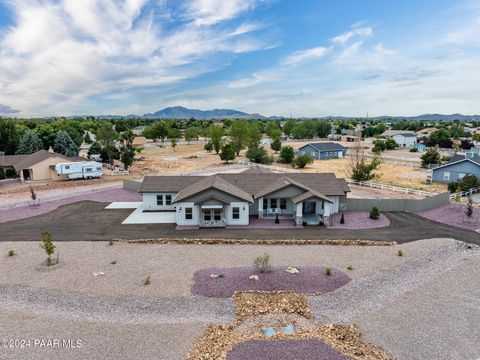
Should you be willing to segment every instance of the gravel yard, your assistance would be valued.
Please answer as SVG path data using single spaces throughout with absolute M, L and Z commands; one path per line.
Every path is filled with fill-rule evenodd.
M 390 225 L 390 220 L 384 214 L 380 214 L 379 218 L 376 220 L 369 218 L 369 212 L 353 211 L 347 211 L 343 212 L 345 224 L 340 224 L 341 213 L 334 214 L 331 218 L 331 224 L 333 225 L 327 227 L 334 229 L 369 229 L 386 227 Z
M 359 246 L 299 246 L 221 245 L 175 245 L 115 243 L 111 246 L 106 242 L 57 242 L 56 246 L 60 253 L 60 264 L 48 269 L 41 264 L 45 259 L 45 255 L 38 242 L 0 242 L 0 285 L 19 285 L 71 292 L 117 296 L 161 297 L 190 296 L 194 273 L 199 270 L 211 267 L 238 267 L 253 266 L 253 259 L 266 252 L 270 255 L 272 265 L 303 266 L 322 266 L 334 268 L 347 272 L 349 277 L 354 278 L 363 277 L 405 262 L 415 257 L 427 254 L 449 242 L 444 239 L 432 239 L 394 246 L 365 247 Z M 407 255 L 399 258 L 396 254 L 398 249 L 402 249 Z M 147 276 L 151 276 L 151 284 L 147 287 L 143 283 Z M 13 257 L 6 257 L 8 250 L 14 250 L 17 255 Z M 105 272 L 104 276 L 93 277 L 93 272 Z M 346 271 L 347 265 L 352 265 L 353 271 Z
M 327 275 L 325 267 L 317 266 L 298 266 L 299 273 L 295 274 L 291 274 L 286 271 L 287 266 L 275 267 L 269 272 L 263 273 L 251 267 L 219 268 L 206 268 L 195 272 L 194 277 L 194 283 L 192 287 L 192 294 L 210 297 L 231 297 L 237 291 L 279 291 L 288 290 L 306 294 L 316 294 L 332 291 L 348 283 L 351 279 L 343 272 L 336 269 L 331 269 L 331 274 Z M 223 277 L 211 278 L 212 274 L 216 275 L 221 274 Z M 258 280 L 251 280 L 249 276 L 258 276 Z
M 467 206 L 464 204 L 449 203 L 451 204 L 440 207 L 426 211 L 418 213 L 420 216 L 436 221 L 457 227 L 470 230 L 480 230 L 480 208 L 474 208 L 474 212 L 472 217 L 469 219 L 465 213 Z

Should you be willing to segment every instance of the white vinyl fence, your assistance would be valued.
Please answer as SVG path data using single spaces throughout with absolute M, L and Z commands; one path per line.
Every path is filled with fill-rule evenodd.
M 388 190 L 407 194 L 411 194 L 424 197 L 429 197 L 433 196 L 438 195 L 438 193 L 415 189 L 406 187 L 402 187 L 386 184 L 374 182 L 367 181 L 365 182 L 361 181 L 357 181 L 350 179 L 346 179 L 347 183 L 353 185 L 379 189 L 384 190 Z

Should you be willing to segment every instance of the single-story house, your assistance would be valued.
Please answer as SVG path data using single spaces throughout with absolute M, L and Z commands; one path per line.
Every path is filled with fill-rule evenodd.
M 381 135 L 387 138 L 391 138 L 401 147 L 414 147 L 417 142 L 417 135 L 416 133 L 412 131 L 392 130 L 387 130 Z
M 346 208 L 347 194 L 350 190 L 345 180 L 332 173 L 303 173 L 281 174 L 253 168 L 240 173 L 230 174 L 219 174 L 208 176 L 146 176 L 140 188 L 143 212 L 170 212 L 175 217 L 165 216 L 174 219 L 177 225 L 184 226 L 213 227 L 224 227 L 232 225 L 249 225 L 251 216 L 260 219 L 290 219 L 297 224 L 316 224 L 329 221 L 330 216 Z
M 347 153 L 347 148 L 338 143 L 330 142 L 324 142 L 320 143 L 310 143 L 299 148 L 295 155 L 302 154 L 309 154 L 312 158 L 320 160 L 326 159 L 339 158 L 344 158 Z
M 59 163 L 83 161 L 87 159 L 77 157 L 75 158 L 71 158 L 55 152 L 51 150 L 40 150 L 32 154 L 26 155 L 14 155 L 0 156 L 0 167 L 7 169 L 13 169 L 21 181 L 54 180 L 61 180 L 65 179 L 65 176 L 56 174 L 55 165 Z
M 139 148 L 144 147 L 147 142 L 147 139 L 145 137 L 141 136 L 138 136 L 134 137 L 132 144 L 135 148 Z
M 461 179 L 466 175 L 473 175 L 480 179 L 480 156 L 459 155 L 455 155 L 449 160 L 447 164 L 432 169 L 432 180 L 436 182 L 441 182 L 446 183 L 455 182 Z

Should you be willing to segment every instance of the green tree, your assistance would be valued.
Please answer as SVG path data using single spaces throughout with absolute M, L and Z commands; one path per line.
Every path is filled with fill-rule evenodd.
M 422 167 L 426 167 L 431 164 L 440 164 L 441 160 L 441 156 L 437 148 L 428 148 L 426 152 L 421 156 L 421 161 Z
M 283 146 L 280 151 L 280 162 L 287 164 L 291 164 L 294 158 L 294 151 L 293 147 L 289 146 Z
M 249 160 L 255 163 L 259 163 L 263 164 L 271 162 L 266 151 L 263 147 L 258 146 L 256 147 L 249 147 L 247 151 L 246 156 Z
M 385 140 L 385 145 L 386 149 L 390 150 L 394 150 L 397 146 L 397 145 L 394 139 L 390 138 L 389 138 Z
M 284 134 L 288 136 L 290 136 L 292 131 L 296 124 L 297 123 L 293 120 L 291 119 L 286 121 L 282 128 Z
M 280 137 L 274 137 L 270 145 L 271 149 L 275 151 L 276 153 L 281 150 L 282 146 L 282 142 Z
M 233 122 L 228 134 L 235 148 L 236 155 L 238 156 L 242 150 L 246 147 L 247 133 L 247 129 L 248 123 L 244 120 L 237 120 Z
M 262 133 L 257 123 L 249 123 L 247 127 L 246 136 L 247 134 L 247 147 L 249 148 L 253 147 L 254 148 L 259 147 L 261 139 L 262 139 Z
M 319 121 L 317 124 L 317 136 L 320 138 L 327 138 L 328 136 L 331 132 L 332 127 L 329 121 Z
M 0 118 L 0 152 L 2 152 L 6 155 L 12 155 L 16 152 L 18 144 L 19 144 L 20 136 L 17 130 L 17 126 L 15 124 L 13 120 L 7 120 Z
M 223 145 L 219 154 L 221 160 L 226 162 L 227 164 L 230 160 L 234 160 L 236 156 L 236 148 L 234 144 L 232 143 L 227 143 Z
M 51 266 L 52 264 L 51 256 L 54 254 L 56 248 L 52 241 L 51 235 L 50 233 L 46 231 L 42 231 L 41 234 L 41 242 L 40 247 L 44 250 L 47 255 L 47 266 Z
M 84 142 L 87 144 L 92 144 L 93 142 L 93 140 L 92 140 L 89 132 L 87 131 L 85 134 L 84 138 Z
M 305 165 L 311 164 L 315 161 L 313 159 L 309 154 L 303 153 L 305 154 L 300 154 L 293 159 L 292 164 L 295 167 L 300 168 L 304 168 L 307 166 Z
M 33 131 L 29 130 L 27 130 L 23 135 L 21 139 L 17 148 L 16 154 L 31 154 L 38 151 L 43 149 L 43 145 L 37 134 Z
M 151 139 L 156 142 L 159 138 L 163 143 L 168 134 L 168 130 L 169 131 L 168 127 L 165 123 L 161 121 L 158 121 L 144 129 L 143 134 L 146 138 Z
M 213 150 L 213 146 L 211 142 L 210 141 L 208 142 L 204 145 L 204 150 L 208 151 L 206 152 L 211 152 Z
M 79 150 L 77 146 L 73 141 L 70 136 L 66 131 L 63 130 L 58 132 L 56 137 L 54 141 L 54 145 L 53 148 L 55 152 L 62 154 L 69 157 L 74 157 L 78 156 Z
M 97 142 L 94 142 L 90 147 L 88 151 L 88 155 L 96 154 L 100 154 L 102 150 L 102 149 L 101 145 Z
M 120 138 L 122 144 L 120 148 L 120 160 L 124 166 L 125 169 L 127 169 L 133 164 L 136 151 L 133 145 L 134 136 L 133 131 L 129 130 L 121 133 Z
M 110 123 L 103 123 L 96 131 L 96 138 L 102 149 L 101 153 L 102 155 L 102 160 L 111 162 L 114 158 L 118 158 L 118 151 L 116 147 L 115 142 L 117 140 L 118 136 L 117 132 L 115 131 Z
M 218 155 L 219 153 L 222 145 L 223 133 L 223 128 L 219 126 L 213 124 L 209 126 L 208 131 L 208 137 L 211 143 L 213 148 Z
M 44 123 L 37 126 L 34 131 L 36 132 L 42 143 L 44 149 L 48 149 L 54 145 L 54 141 L 59 130 L 59 125 L 56 123 Z
M 184 136 L 186 141 L 189 142 L 195 139 L 196 140 L 198 140 L 199 135 L 199 131 L 198 128 L 194 127 L 190 127 L 186 129 L 185 132 Z

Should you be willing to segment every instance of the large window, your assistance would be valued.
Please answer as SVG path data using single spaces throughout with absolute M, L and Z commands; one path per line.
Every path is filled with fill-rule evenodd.
M 214 216 L 214 220 L 217 221 L 221 220 L 222 210 L 220 209 L 215 209 L 213 210 Z
M 444 172 L 443 176 L 443 180 L 449 181 L 450 179 L 450 172 Z
M 171 205 L 172 201 L 172 195 L 165 195 L 165 204 L 167 205 Z
M 285 198 L 281 198 L 280 201 L 280 209 L 285 210 L 287 209 L 287 199 Z
M 277 199 L 270 199 L 270 207 L 274 209 L 277 208 Z
M 240 219 L 240 208 L 238 207 L 233 207 L 232 210 L 232 219 L 236 220 Z
M 190 207 L 186 208 L 185 209 L 185 219 L 188 220 L 192 220 L 193 216 L 193 209 Z
M 157 206 L 163 206 L 163 195 L 157 195 Z
M 202 210 L 203 214 L 203 219 L 206 221 L 210 221 L 212 219 L 211 214 L 211 210 L 209 209 L 204 209 Z

